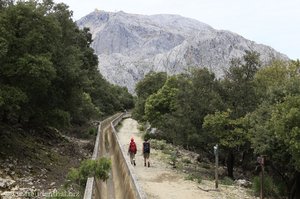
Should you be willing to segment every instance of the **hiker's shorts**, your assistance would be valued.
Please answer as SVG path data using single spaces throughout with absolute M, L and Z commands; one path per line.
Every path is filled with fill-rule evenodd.
M 135 153 L 131 153 L 130 151 L 130 159 L 133 160 L 135 159 Z
M 150 153 L 144 153 L 143 155 L 145 159 L 149 159 L 150 155 Z

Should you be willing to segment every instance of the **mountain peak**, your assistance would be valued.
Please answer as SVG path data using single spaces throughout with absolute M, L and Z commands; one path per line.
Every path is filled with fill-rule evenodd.
M 134 92 L 135 83 L 144 77 L 144 75 L 150 71 L 164 71 L 171 74 L 175 74 L 187 71 L 190 66 L 201 68 L 206 66 L 220 78 L 224 73 L 224 69 L 229 67 L 231 59 L 242 57 L 247 50 L 260 52 L 262 62 L 266 63 L 273 59 L 279 59 L 288 60 L 288 57 L 276 51 L 268 46 L 262 45 L 246 39 L 239 35 L 230 31 L 216 30 L 210 26 L 197 20 L 183 17 L 179 15 L 160 14 L 154 15 L 142 15 L 126 13 L 122 11 L 114 12 L 108 12 L 96 10 L 84 17 L 77 22 L 80 28 L 86 27 L 90 28 L 94 42 L 91 44 L 99 58 L 99 68 L 101 73 L 111 82 L 128 88 L 130 92 Z

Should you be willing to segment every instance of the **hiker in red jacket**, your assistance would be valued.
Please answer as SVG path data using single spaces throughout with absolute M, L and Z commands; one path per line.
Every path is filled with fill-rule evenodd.
M 135 159 L 135 155 L 137 151 L 136 143 L 135 143 L 133 138 L 131 138 L 131 143 L 130 141 L 128 152 L 130 156 L 130 161 L 132 165 L 136 166 Z

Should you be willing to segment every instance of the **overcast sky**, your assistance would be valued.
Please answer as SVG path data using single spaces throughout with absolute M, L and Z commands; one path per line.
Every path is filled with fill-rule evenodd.
M 178 14 L 182 16 L 196 19 L 211 26 L 216 29 L 230 30 L 241 35 L 247 39 L 253 40 L 258 43 L 269 45 L 278 51 L 287 55 L 292 59 L 300 59 L 300 0 L 55 0 L 55 2 L 63 2 L 70 6 L 70 10 L 73 10 L 74 19 L 77 20 L 92 12 L 96 9 L 107 11 L 123 11 L 128 13 L 152 15 L 153 14 Z

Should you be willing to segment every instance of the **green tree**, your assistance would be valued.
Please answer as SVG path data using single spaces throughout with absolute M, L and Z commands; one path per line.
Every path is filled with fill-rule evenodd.
M 222 101 L 219 91 L 221 87 L 220 82 L 216 79 L 214 74 L 206 69 L 196 69 L 198 70 L 193 70 L 189 79 L 191 86 L 189 90 L 183 89 L 181 88 L 182 92 L 189 93 L 189 99 L 187 103 L 189 104 L 189 109 L 188 109 L 182 104 L 179 106 L 183 106 L 185 110 L 189 110 L 184 117 L 188 117 L 191 123 L 195 130 L 190 132 L 188 136 L 188 141 L 191 145 L 200 147 L 204 150 L 209 147 L 208 144 L 210 141 L 209 135 L 204 131 L 202 126 L 204 119 L 207 114 L 212 114 L 217 111 L 221 111 L 225 108 Z M 180 97 L 179 99 L 184 98 Z
M 261 100 L 261 102 L 268 100 L 271 103 L 279 102 L 283 100 L 281 99 L 286 95 L 285 93 L 287 92 L 286 87 L 289 80 L 291 74 L 288 68 L 289 68 L 288 63 L 279 60 L 275 60 L 270 66 L 265 67 L 258 71 L 256 75 L 254 80 L 257 94 Z
M 234 178 L 233 174 L 233 170 L 235 159 L 236 154 L 239 152 L 241 147 L 244 146 L 247 141 L 247 137 L 243 127 L 243 118 L 237 119 L 231 119 L 231 111 L 229 110 L 226 112 L 217 112 L 214 114 L 206 116 L 203 123 L 204 127 L 208 132 L 214 139 L 214 144 L 219 144 L 221 149 L 227 154 L 227 169 L 229 177 Z
M 299 112 L 298 108 L 299 104 L 299 80 L 300 80 L 298 72 L 299 64 L 294 61 L 289 63 L 280 61 L 276 61 L 269 66 L 258 72 L 256 76 L 257 87 L 260 92 L 265 92 L 265 97 L 259 107 L 252 113 L 247 116 L 249 136 L 251 141 L 251 144 L 256 154 L 263 154 L 267 155 L 273 175 L 285 182 L 287 190 L 290 194 L 289 198 L 296 198 L 300 195 L 297 191 L 297 185 L 300 181 L 299 166 L 299 141 L 298 122 Z
M 173 76 L 168 78 L 166 82 L 161 89 L 160 89 L 155 93 L 149 96 L 146 101 L 145 106 L 145 115 L 148 121 L 155 126 L 159 126 L 163 121 L 162 120 L 162 115 L 175 111 L 176 107 L 176 94 L 177 96 L 179 90 L 177 84 L 177 76 Z
M 298 131 L 299 127 L 299 123 L 298 123 L 300 111 L 299 110 L 300 96 L 288 96 L 283 103 L 271 105 L 266 103 L 259 108 L 249 116 L 249 136 L 255 153 L 267 155 L 271 167 L 275 174 L 281 178 L 281 180 L 285 182 L 288 192 L 294 195 L 297 189 L 295 188 L 300 179 L 299 172 L 299 156 L 300 152 L 299 147 L 300 140 L 299 138 L 300 132 Z
M 21 107 L 28 99 L 25 93 L 20 90 L 20 89 L 13 87 L 5 85 L 1 85 L 0 83 L 0 112 L 2 120 L 2 122 L 7 123 L 9 119 L 15 115 L 18 115 L 20 111 Z
M 153 94 L 148 97 L 146 101 L 145 108 L 145 118 L 150 122 L 152 126 L 158 128 L 162 133 L 162 137 L 166 140 L 175 144 L 179 144 L 184 145 L 187 139 L 186 128 L 190 122 L 188 118 L 184 118 L 185 112 L 180 107 L 179 100 L 179 96 L 180 88 L 184 85 L 188 86 L 185 77 L 181 75 L 169 77 L 163 87 Z
M 253 111 L 257 106 L 259 102 L 255 89 L 254 82 L 254 77 L 256 72 L 257 72 L 261 65 L 259 58 L 259 53 L 250 51 L 245 51 L 246 54 L 244 55 L 242 60 L 238 59 L 236 60 L 232 60 L 231 66 L 227 72 L 225 77 L 223 81 L 222 80 L 223 90 L 221 93 L 222 96 L 227 105 L 228 108 L 232 110 L 232 116 L 235 118 L 239 118 L 245 116 L 249 112 Z
M 210 113 L 213 113 L 217 110 L 223 109 L 222 101 L 220 96 L 218 93 L 220 88 L 219 81 L 216 80 L 214 74 L 205 69 L 200 69 L 191 71 L 191 74 L 182 74 L 174 76 L 170 76 L 162 87 L 155 93 L 147 97 L 145 105 L 145 119 L 149 121 L 151 125 L 158 128 L 162 133 L 164 138 L 169 141 L 178 144 L 183 145 L 188 148 L 193 147 L 205 149 L 205 147 L 209 137 L 202 129 L 202 124 L 205 116 Z
M 16 5 L 10 4 L 0 14 L 0 18 L 1 30 L 0 28 L 1 41 L 4 41 L 4 48 L 1 52 L 2 57 L 0 62 L 1 66 L 0 70 L 1 82 L 0 82 L 5 88 L 9 87 L 22 93 L 27 98 L 26 103 L 22 103 L 17 113 L 13 111 L 5 111 L 5 117 L 9 117 L 11 119 L 17 117 L 19 121 L 25 118 L 27 121 L 32 118 L 36 111 L 41 111 L 40 106 L 47 97 L 47 92 L 50 88 L 51 82 L 56 76 L 56 71 L 51 60 L 49 50 L 55 48 L 55 35 L 57 35 L 57 24 L 50 22 L 47 17 L 44 17 L 44 13 L 37 9 L 37 3 L 33 1 L 28 2 L 17 2 Z
M 137 100 L 135 106 L 135 108 L 133 114 L 134 118 L 138 119 L 139 120 L 144 121 L 145 109 L 145 103 L 148 97 L 152 94 L 156 93 L 164 84 L 167 79 L 167 75 L 165 72 L 161 72 L 155 73 L 156 72 L 151 72 L 147 74 L 143 80 L 139 81 L 136 85 L 135 91 L 137 95 Z
M 60 128 L 72 124 L 82 125 L 91 119 L 99 118 L 99 113 L 107 115 L 128 107 L 132 107 L 133 99 L 126 89 L 111 85 L 102 77 L 97 68 L 98 60 L 90 46 L 92 37 L 87 28 L 80 30 L 72 19 L 72 13 L 65 4 L 55 4 L 52 0 L 36 1 L 18 1 L 14 3 L 7 1 L 1 1 L 0 24 L 0 88 L 2 92 L 0 98 L 0 119 L 6 122 L 18 122 L 31 128 L 51 125 Z

